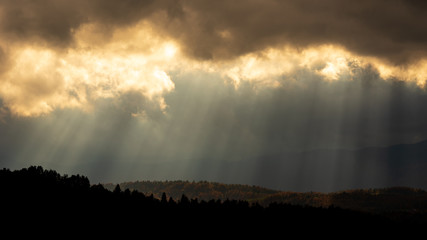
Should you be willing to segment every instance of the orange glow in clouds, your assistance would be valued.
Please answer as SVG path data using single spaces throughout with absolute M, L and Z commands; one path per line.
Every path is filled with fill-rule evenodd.
M 427 61 L 425 60 L 404 68 L 389 65 L 379 59 L 356 56 L 344 49 L 333 45 L 323 45 L 300 50 L 296 50 L 289 46 L 281 48 L 271 48 L 247 54 L 231 60 L 212 61 L 197 61 L 184 56 L 175 42 L 160 35 L 147 23 L 142 22 L 131 28 L 117 29 L 109 39 L 97 32 L 96 25 L 84 25 L 74 33 L 76 45 L 64 51 L 29 45 L 10 46 L 9 51 L 13 52 L 11 62 L 11 68 L 2 75 L 0 81 L 0 95 L 6 107 L 16 116 L 37 116 L 48 113 L 58 108 L 79 108 L 90 112 L 92 101 L 101 98 L 113 98 L 129 92 L 138 92 L 164 111 L 167 105 L 163 97 L 174 89 L 174 83 L 169 74 L 171 70 L 215 72 L 232 81 L 236 88 L 244 81 L 249 81 L 258 87 L 275 87 L 283 85 L 283 81 L 296 82 L 292 77 L 280 78 L 284 75 L 292 76 L 295 71 L 303 69 L 313 72 L 326 81 L 351 80 L 352 73 L 349 62 L 356 62 L 361 66 L 370 65 L 377 69 L 382 79 L 397 78 L 418 83 L 419 87 L 424 87 L 427 76 Z M 143 110 L 132 115 L 144 116 Z M 225 31 L 223 37 L 229 37 Z

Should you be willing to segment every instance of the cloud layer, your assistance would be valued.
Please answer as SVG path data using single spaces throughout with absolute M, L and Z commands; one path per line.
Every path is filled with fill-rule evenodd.
M 57 108 L 76 108 L 89 109 L 97 98 L 113 98 L 129 92 L 138 92 L 161 108 L 167 109 L 163 96 L 173 90 L 173 80 L 167 75 L 172 71 L 192 71 L 217 72 L 238 87 L 242 81 L 257 82 L 262 86 L 278 87 L 284 76 L 304 68 L 318 74 L 328 81 L 352 77 L 351 66 L 356 64 L 375 67 L 382 77 L 416 82 L 423 88 L 427 77 L 426 10 L 426 4 L 422 1 L 365 1 L 354 3 L 330 0 L 320 2 L 311 0 L 297 1 L 252 0 L 248 1 L 180 1 L 158 0 L 137 1 L 133 0 L 117 1 L 74 1 L 58 0 L 23 1 L 0 0 L 0 75 L 0 95 L 8 112 L 20 116 L 36 116 L 50 112 Z M 291 77 L 285 80 L 291 82 L 296 79 Z
M 427 6 L 424 1 L 379 0 L 371 1 L 345 2 L 337 0 L 315 1 L 311 0 L 295 1 L 256 0 L 244 1 L 187 1 L 151 0 L 139 1 L 131 0 L 119 1 L 115 0 L 101 1 L 71 1 L 59 0 L 22 1 L 1 0 L 1 22 L 0 29 L 3 38 L 24 41 L 42 40 L 54 46 L 67 46 L 74 42 L 74 32 L 86 23 L 93 23 L 104 26 L 106 37 L 111 29 L 130 26 L 144 20 L 151 22 L 164 34 L 176 39 L 191 56 L 204 59 L 230 58 L 271 47 L 281 46 L 287 44 L 297 47 L 305 47 L 322 44 L 336 44 L 360 55 L 378 57 L 396 64 L 409 63 L 425 57 L 427 36 L 425 28 Z

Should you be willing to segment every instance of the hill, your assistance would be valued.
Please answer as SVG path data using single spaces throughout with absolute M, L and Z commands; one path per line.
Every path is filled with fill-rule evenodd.
M 384 147 L 371 147 L 352 150 L 340 149 L 321 149 L 298 152 L 283 152 L 275 154 L 259 156 L 253 163 L 246 165 L 250 168 L 257 170 L 253 180 L 257 185 L 264 186 L 269 188 L 291 190 L 297 192 L 307 192 L 311 191 L 324 192 L 334 192 L 345 189 L 386 188 L 396 186 L 409 186 L 417 188 L 427 189 L 427 176 L 425 173 L 427 170 L 427 140 L 415 143 L 395 145 Z
M 259 201 L 261 205 L 266 206 L 271 203 L 277 202 L 298 205 L 305 205 L 317 207 L 327 207 L 332 205 L 342 208 L 375 213 L 396 212 L 427 212 L 427 192 L 423 190 L 403 187 L 392 187 L 394 188 L 372 189 L 363 189 L 349 190 L 332 193 L 320 193 L 310 192 L 306 193 L 286 192 L 281 192 L 273 194 Z
M 273 203 L 279 203 L 295 205 L 327 208 L 330 206 L 334 206 L 342 208 L 373 213 L 398 212 L 402 213 L 427 212 L 427 192 L 420 189 L 402 187 L 398 187 L 375 189 L 358 189 L 335 192 L 331 193 L 309 192 L 302 193 L 298 192 L 291 192 L 277 191 L 261 187 L 235 184 L 226 184 L 203 181 L 199 182 L 179 181 L 137 181 L 135 182 L 127 182 L 119 184 L 121 189 L 125 189 L 136 190 L 147 195 L 153 194 L 154 198 L 160 199 L 163 193 L 174 199 L 178 199 L 184 194 L 190 198 L 208 201 L 212 199 L 227 200 L 243 200 L 252 203 L 256 202 L 262 206 L 266 207 Z M 116 185 L 111 183 L 102 185 L 107 189 L 113 191 Z
M 184 194 L 190 198 L 208 201 L 212 199 L 219 199 L 224 200 L 228 199 L 233 200 L 242 200 L 251 201 L 251 202 L 263 199 L 273 194 L 279 193 L 279 191 L 269 189 L 256 186 L 243 185 L 237 184 L 225 184 L 213 182 L 202 181 L 198 182 L 180 181 L 138 181 L 134 182 L 125 182 L 119 184 L 121 189 L 125 189 L 136 190 L 147 195 L 153 194 L 153 196 L 160 199 L 163 193 L 166 193 L 168 197 L 172 197 L 174 199 L 179 199 Z M 110 183 L 108 184 L 102 184 L 105 188 L 112 191 L 116 185 Z
M 359 232 L 364 231 L 368 232 L 375 231 L 379 232 L 396 230 L 395 226 L 419 229 L 420 224 L 424 224 L 427 220 L 425 215 L 415 221 L 403 219 L 392 220 L 380 215 L 376 215 L 333 207 L 326 208 L 273 203 L 266 207 L 244 201 L 230 200 L 220 201 L 216 200 L 204 201 L 189 198 L 184 195 L 176 201 L 163 195 L 161 200 L 145 194 L 127 189 L 123 191 L 117 185 L 112 192 L 99 185 L 91 185 L 86 177 L 78 175 L 68 176 L 59 174 L 52 170 L 45 170 L 41 167 L 31 167 L 17 171 L 11 171 L 7 169 L 0 170 L 0 178 L 1 200 L 4 207 L 2 214 L 3 219 L 8 219 L 2 229 L 7 230 L 13 226 L 18 226 L 23 229 L 30 227 L 34 230 L 48 229 L 62 234 L 80 232 L 86 234 L 88 230 L 99 235 L 123 234 L 127 232 L 143 235 L 153 231 L 158 232 L 167 230 L 178 231 L 172 233 L 177 234 L 185 233 L 190 234 L 196 229 L 213 234 L 217 233 L 223 236 L 231 232 L 240 236 L 244 234 L 250 235 L 259 234 L 272 237 L 284 231 L 299 233 L 304 229 L 327 229 L 333 227 L 342 231 Z M 338 233 L 331 228 L 331 233 Z

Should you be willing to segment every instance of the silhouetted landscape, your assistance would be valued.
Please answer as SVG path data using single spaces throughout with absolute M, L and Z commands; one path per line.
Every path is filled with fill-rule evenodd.
M 164 226 L 193 224 L 199 226 L 214 224 L 223 227 L 231 226 L 235 227 L 240 226 L 265 227 L 284 226 L 288 227 L 329 226 L 351 229 L 363 227 L 367 229 L 380 229 L 393 226 L 406 227 L 414 227 L 426 224 L 426 191 L 400 188 L 377 190 L 358 190 L 329 194 L 277 192 L 253 186 L 231 185 L 204 182 L 196 183 L 179 181 L 175 182 L 146 182 L 134 183 L 133 187 L 152 185 L 157 186 L 156 191 L 168 189 L 175 194 L 180 191 L 188 192 L 189 196 L 206 196 L 201 199 L 189 197 L 183 194 L 179 197 L 170 197 L 164 192 L 160 195 L 146 194 L 134 189 L 123 189 L 117 184 L 112 191 L 100 184 L 91 185 L 87 177 L 79 175 L 61 175 L 53 170 L 46 170 L 39 166 L 30 167 L 14 171 L 7 169 L 0 170 L 0 186 L 2 190 L 2 201 L 8 206 L 5 212 L 13 217 L 39 224 L 37 219 L 41 216 L 47 217 L 47 222 L 60 225 L 67 224 L 77 220 L 81 223 L 100 226 L 119 224 L 150 224 L 154 225 L 160 221 Z M 209 196 L 222 196 L 228 192 L 239 192 L 237 199 L 209 199 Z M 252 197 L 260 198 L 260 202 L 244 200 Z M 219 192 L 219 195 L 208 195 L 208 191 Z M 121 186 L 133 186 L 128 183 Z
M 341 149 L 320 149 L 308 151 L 292 151 L 260 156 L 257 161 L 249 165 L 253 168 L 257 167 L 257 182 L 265 186 L 288 186 L 287 181 L 291 180 L 297 173 L 293 170 L 301 168 L 304 170 L 302 174 L 307 177 L 301 184 L 300 188 L 304 191 L 310 191 L 314 189 L 332 190 L 353 188 L 354 189 L 379 187 L 381 188 L 393 186 L 409 186 L 426 189 L 427 187 L 427 175 L 423 173 L 427 172 L 427 140 L 423 140 L 412 144 L 401 144 L 384 147 L 370 147 L 351 150 Z
M 260 239 L 326 237 L 350 238 L 359 233 L 362 238 L 372 238 L 373 230 L 383 239 L 385 234 L 405 233 L 404 240 L 412 232 L 422 230 L 427 224 L 427 0 L 376 0 L 354 1 L 332 0 L 252 0 L 248 1 L 174 0 L 0 0 L 0 170 L 1 230 L 12 230 L 2 238 L 21 238 L 24 233 L 35 239 L 48 237 L 63 238 L 127 239 L 128 234 L 135 238 Z
M 242 200 L 252 202 L 258 199 L 263 199 L 280 192 L 275 190 L 254 186 L 235 184 L 225 184 L 213 182 L 202 181 L 198 182 L 180 181 L 137 181 L 135 182 L 128 182 L 120 183 L 119 185 L 121 189 L 125 189 L 136 190 L 148 195 L 152 194 L 156 198 L 160 198 L 164 192 L 165 193 L 174 199 L 178 199 L 184 194 L 190 198 L 208 201 L 214 199 L 227 200 L 225 199 Z M 102 185 L 108 190 L 113 191 L 117 184 L 108 183 Z
M 326 208 L 330 206 L 335 206 L 341 208 L 373 213 L 384 213 L 389 212 L 410 214 L 427 212 L 427 192 L 421 189 L 410 188 L 406 187 L 398 187 L 375 189 L 356 189 L 329 193 L 315 192 L 298 192 L 280 191 L 254 186 L 235 184 L 226 184 L 203 181 L 198 182 L 182 181 L 137 181 L 120 183 L 119 188 L 124 189 L 135 190 L 146 195 L 151 195 L 160 200 L 163 194 L 174 199 L 179 199 L 183 194 L 189 198 L 207 201 L 214 199 L 218 199 L 224 201 L 228 199 L 235 200 L 242 200 L 251 203 L 257 203 L 263 207 L 267 207 L 271 204 L 277 203 L 301 206 L 321 207 Z M 103 185 L 107 190 L 114 191 L 118 184 L 108 183 Z

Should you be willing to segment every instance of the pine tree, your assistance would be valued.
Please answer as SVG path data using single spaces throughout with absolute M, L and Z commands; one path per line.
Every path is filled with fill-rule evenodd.
M 167 199 L 166 194 L 164 191 L 161 198 L 161 203 L 163 204 L 167 204 Z
M 119 184 L 118 183 L 113 191 L 114 194 L 120 194 L 121 193 L 121 189 Z

